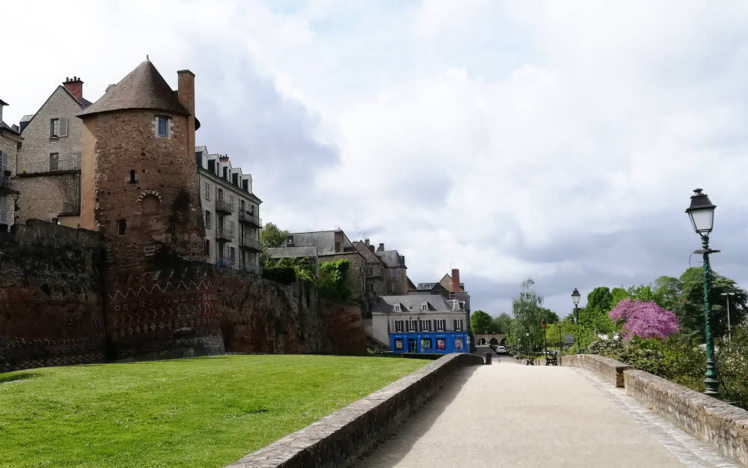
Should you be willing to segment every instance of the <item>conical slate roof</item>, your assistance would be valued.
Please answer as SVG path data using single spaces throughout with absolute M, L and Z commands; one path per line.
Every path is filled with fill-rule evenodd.
M 79 116 L 83 117 L 99 113 L 130 109 L 147 109 L 158 110 L 178 114 L 189 115 L 188 111 L 179 101 L 175 93 L 150 61 L 144 61 L 136 68 L 115 85 L 111 86 L 105 94 L 93 104 L 86 108 Z

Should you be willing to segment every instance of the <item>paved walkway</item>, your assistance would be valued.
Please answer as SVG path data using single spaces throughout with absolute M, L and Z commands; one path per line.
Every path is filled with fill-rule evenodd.
M 458 378 L 355 466 L 359 468 L 408 467 L 576 467 L 663 467 L 736 467 L 706 446 L 640 405 L 621 390 L 603 383 L 587 371 L 575 368 L 518 365 L 508 358 L 492 365 L 469 368 Z

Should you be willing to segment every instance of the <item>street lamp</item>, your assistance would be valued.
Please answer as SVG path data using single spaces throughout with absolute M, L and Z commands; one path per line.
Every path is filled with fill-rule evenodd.
M 528 360 L 530 359 L 530 352 L 529 345 L 530 341 L 529 336 L 529 332 L 526 332 L 526 352 Z
M 544 346 L 544 357 L 547 359 L 548 354 L 546 336 L 546 328 L 547 324 L 545 320 L 541 320 L 541 326 L 543 330 Z
M 729 293 L 721 293 L 720 295 L 726 297 L 727 307 L 728 332 L 728 341 L 731 341 L 731 328 L 730 309 L 729 296 L 733 296 L 735 295 L 734 291 Z
M 714 348 L 711 333 L 711 312 L 709 304 L 709 294 L 711 287 L 711 271 L 708 254 L 720 252 L 709 248 L 709 235 L 713 228 L 714 214 L 716 206 L 712 204 L 707 195 L 702 193 L 702 189 L 696 188 L 691 198 L 690 207 L 685 211 L 689 216 L 695 231 L 701 238 L 703 248 L 694 252 L 703 254 L 704 288 L 704 304 L 706 349 L 707 359 L 706 364 L 705 389 L 704 393 L 715 397 L 719 397 L 719 383 L 716 363 L 714 357 Z
M 574 304 L 575 320 L 577 326 L 576 346 L 576 354 L 580 354 L 579 337 L 579 324 L 578 305 L 580 301 L 581 296 L 577 288 L 575 288 L 571 296 Z

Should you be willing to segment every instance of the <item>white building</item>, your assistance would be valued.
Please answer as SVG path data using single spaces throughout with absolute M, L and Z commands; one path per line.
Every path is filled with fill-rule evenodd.
M 261 246 L 259 240 L 259 231 L 262 226 L 259 209 L 262 201 L 252 193 L 252 174 L 243 174 L 241 168 L 233 168 L 227 155 L 210 154 L 205 146 L 197 146 L 196 151 L 196 159 L 201 201 L 206 232 L 205 255 L 208 263 L 260 274 L 260 258 Z

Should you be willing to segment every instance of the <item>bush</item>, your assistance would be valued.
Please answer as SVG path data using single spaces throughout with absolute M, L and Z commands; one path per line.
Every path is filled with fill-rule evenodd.
M 351 297 L 351 292 L 346 283 L 350 263 L 347 259 L 342 259 L 337 261 L 327 262 L 320 264 L 320 271 L 318 281 L 318 287 L 320 296 L 327 299 L 335 301 L 346 301 Z

